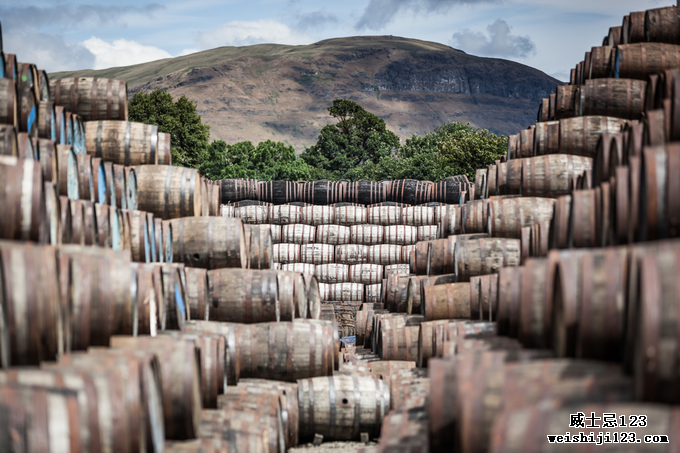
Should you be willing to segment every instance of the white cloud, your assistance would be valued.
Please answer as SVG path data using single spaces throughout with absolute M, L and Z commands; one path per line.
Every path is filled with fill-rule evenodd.
M 30 62 L 37 65 L 41 69 L 51 72 L 92 68 L 95 60 L 94 56 L 81 42 L 67 41 L 61 35 L 44 33 L 29 29 L 19 29 L 4 35 L 4 52 L 16 54 L 18 61 Z
M 305 33 L 296 32 L 280 22 L 272 20 L 260 20 L 258 21 L 231 21 L 208 31 L 200 32 L 197 37 L 196 42 L 198 47 L 204 50 L 222 46 L 245 46 L 266 43 L 270 43 L 294 45 L 310 44 L 315 40 Z
M 133 65 L 166 58 L 172 58 L 171 54 L 157 47 L 143 45 L 137 42 L 124 39 L 113 40 L 112 44 L 96 37 L 92 37 L 83 43 L 86 48 L 95 56 L 94 69 L 103 69 L 107 68 Z
M 453 34 L 452 43 L 454 46 L 474 55 L 487 56 L 510 58 L 523 58 L 536 53 L 536 47 L 529 36 L 522 36 L 512 35 L 510 27 L 505 20 L 498 19 L 487 27 L 487 35 L 469 30 L 465 30 Z

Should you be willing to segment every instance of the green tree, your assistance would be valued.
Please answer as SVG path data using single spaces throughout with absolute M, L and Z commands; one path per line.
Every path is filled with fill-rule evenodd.
M 207 157 L 210 138 L 210 126 L 203 124 L 200 116 L 196 111 L 196 104 L 183 95 L 175 101 L 172 95 L 160 89 L 156 89 L 150 93 L 137 92 L 128 103 L 129 120 L 149 124 L 153 124 L 159 126 L 159 131 L 171 134 L 173 164 L 191 167 L 198 167 Z
M 255 178 L 261 180 L 308 180 L 312 178 L 312 174 L 308 165 L 296 155 L 294 148 L 283 143 L 267 140 L 255 146 L 249 141 L 241 142 L 231 145 L 226 145 L 223 141 L 213 142 L 209 149 L 207 158 L 199 169 L 203 175 L 212 179 L 237 178 Z
M 317 143 L 303 152 L 300 157 L 308 164 L 316 168 L 315 173 L 331 179 L 339 179 L 343 178 L 360 179 L 365 176 L 365 172 L 370 169 L 374 169 L 382 159 L 389 157 L 399 146 L 399 138 L 393 133 L 386 129 L 385 121 L 368 112 L 355 102 L 336 98 L 328 109 L 330 115 L 339 121 L 335 124 L 324 126 L 319 135 Z

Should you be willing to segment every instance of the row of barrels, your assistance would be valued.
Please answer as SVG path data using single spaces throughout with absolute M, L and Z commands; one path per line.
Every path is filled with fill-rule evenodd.
M 355 182 L 322 180 L 310 182 L 300 181 L 260 181 L 253 179 L 227 179 L 218 181 L 221 189 L 221 204 L 228 204 L 248 200 L 259 200 L 277 205 L 298 202 L 320 205 L 332 205 L 338 203 L 355 203 L 361 205 L 372 205 L 385 202 L 393 202 L 417 205 L 432 202 L 455 204 L 469 198 L 473 188 L 465 175 L 460 175 L 446 178 L 438 183 L 408 179 L 402 180 L 377 182 L 366 180 L 360 180 Z
M 262 229 L 271 231 L 272 239 L 275 244 L 282 243 L 303 245 L 310 244 L 324 244 L 336 246 L 352 244 L 365 245 L 413 245 L 420 241 L 432 240 L 438 238 L 440 234 L 438 225 L 415 226 L 405 225 L 398 225 L 386 226 L 371 224 L 364 224 L 349 226 L 333 224 L 312 225 L 304 224 L 293 224 L 281 225 L 269 224 L 253 225 L 249 225 L 253 229 Z
M 231 205 L 221 205 L 220 214 L 225 217 L 237 217 L 250 224 L 267 224 L 280 225 L 303 224 L 312 226 L 336 224 L 343 226 L 350 226 L 368 224 L 387 226 L 399 225 L 420 226 L 430 226 L 437 225 L 450 205 L 430 206 L 412 206 L 404 207 L 396 205 L 365 206 L 322 206 L 318 205 L 300 206 L 288 204 L 284 205 L 261 206 L 255 205 L 238 207 Z
M 383 244 L 370 246 L 355 244 L 340 245 L 336 246 L 316 243 L 310 244 L 301 244 L 279 243 L 273 245 L 273 259 L 276 267 L 276 263 L 282 265 L 299 263 L 319 265 L 334 263 L 348 265 L 365 264 L 374 264 L 386 266 L 401 264 L 409 264 L 410 255 L 415 246 L 405 246 L 390 244 Z

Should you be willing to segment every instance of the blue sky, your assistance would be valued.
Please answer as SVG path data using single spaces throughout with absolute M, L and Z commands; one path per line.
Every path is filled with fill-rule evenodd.
M 362 35 L 393 35 L 443 43 L 475 55 L 505 58 L 535 67 L 562 80 L 590 47 L 599 45 L 610 26 L 620 25 L 624 15 L 630 12 L 672 5 L 676 0 L 345 0 L 338 2 L 299 0 L 203 0 L 106 1 L 0 0 L 0 19 L 3 31 L 4 51 L 17 54 L 18 60 L 32 62 L 49 71 L 122 66 L 181 55 L 222 46 L 241 46 L 261 43 L 306 44 L 329 38 Z

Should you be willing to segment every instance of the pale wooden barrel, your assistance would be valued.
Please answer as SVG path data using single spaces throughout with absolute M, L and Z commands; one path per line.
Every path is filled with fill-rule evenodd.
M 127 92 L 127 82 L 105 78 L 76 77 L 51 80 L 49 84 L 49 90 L 53 97 L 55 104 L 63 106 L 67 110 L 82 116 L 84 121 L 103 120 L 101 119 L 126 121 L 128 117 Z
M 134 263 L 130 266 L 133 272 L 133 284 L 131 290 L 133 303 L 135 304 L 137 321 L 136 328 L 136 333 L 134 330 L 132 335 L 156 335 L 160 324 L 159 319 L 159 306 L 164 295 L 162 289 L 161 282 L 157 280 L 160 275 L 153 266 L 141 263 Z
M 316 227 L 316 242 L 331 245 L 340 245 L 349 244 L 351 239 L 350 228 L 346 226 L 336 225 L 320 225 Z
M 398 225 L 403 224 L 403 208 L 398 206 L 376 206 L 368 209 L 367 218 L 367 222 L 371 224 L 387 226 L 392 225 Z
M 392 265 L 388 265 L 384 266 L 384 277 L 388 279 L 390 275 L 409 275 L 411 272 L 411 268 L 409 264 L 396 264 Z
M 2 337 L 0 351 L 0 359 L 4 367 L 11 365 L 38 365 L 41 361 L 55 360 L 58 354 L 64 352 L 66 336 L 63 311 L 67 306 L 67 301 L 60 302 L 58 263 L 54 248 L 50 246 L 41 247 L 30 243 L 0 241 L 0 270 L 4 287 L 3 304 L 3 316 L 0 320 Z
M 448 284 L 429 286 L 423 287 L 423 300 L 421 303 L 421 314 L 425 317 L 426 321 L 430 321 L 450 319 L 469 319 L 471 314 L 470 307 L 470 283 L 453 283 Z
M 382 360 L 396 360 L 413 361 L 417 360 L 418 354 L 418 338 L 420 326 L 406 326 L 400 327 L 385 328 L 381 329 L 381 344 L 380 355 Z
M 355 225 L 350 228 L 350 240 L 352 244 L 376 245 L 383 243 L 385 228 L 379 225 L 372 225 L 365 224 L 361 225 Z
M 244 223 L 253 224 L 265 224 L 269 223 L 269 215 L 268 206 L 259 206 L 254 205 L 250 206 L 244 206 L 235 208 L 234 216 L 241 218 Z
M 349 244 L 345 245 L 340 245 L 335 247 L 335 263 L 344 264 L 350 265 L 368 262 L 368 255 L 369 247 L 365 245 L 353 244 Z
M 299 272 L 295 272 L 278 270 L 270 272 L 275 273 L 277 279 L 279 312 L 281 321 L 291 321 L 296 318 L 306 318 L 308 310 L 307 303 L 308 305 L 306 284 L 304 276 Z
M 364 297 L 364 301 L 374 303 L 380 303 L 382 299 L 382 283 L 375 284 L 368 284 L 364 285 L 365 294 Z
M 52 140 L 40 138 L 32 138 L 33 144 L 36 151 L 37 158 L 40 162 L 45 182 L 51 182 L 58 186 L 59 180 L 59 155 L 56 148 L 56 143 Z
M 383 418 L 387 415 L 390 405 L 390 399 L 389 390 L 384 382 L 371 377 L 334 376 L 336 377 L 307 379 L 298 382 L 300 428 L 300 440 L 312 439 L 316 433 L 321 434 L 328 440 L 357 440 L 362 432 L 368 432 L 371 439 L 378 437 Z
M 368 247 L 367 260 L 368 263 L 385 265 L 399 264 L 408 262 L 408 257 L 404 256 L 402 252 L 403 247 L 400 245 L 384 244 L 382 245 L 376 245 Z
M 13 126 L 9 125 L 0 125 L 0 155 L 5 155 L 17 157 L 18 155 L 18 150 L 17 135 L 16 131 Z
M 302 208 L 302 213 L 301 222 L 306 224 L 315 226 L 327 224 L 335 224 L 335 208 L 331 206 L 326 206 L 314 205 Z
M 208 320 L 210 312 L 210 300 L 208 290 L 209 286 L 208 281 L 207 270 L 198 268 L 186 267 L 184 271 L 186 279 L 186 305 L 189 307 L 190 319 L 201 320 Z
M 191 319 L 185 302 L 186 296 L 185 292 L 186 284 L 186 280 L 184 270 L 184 264 L 176 263 L 154 263 L 151 265 L 159 267 L 161 272 L 164 298 L 162 300 L 163 304 L 159 310 L 161 318 L 160 323 L 161 330 L 171 329 L 176 330 L 183 330 L 187 319 Z
M 570 193 L 573 178 L 581 175 L 584 171 L 592 168 L 592 158 L 559 154 L 544 156 L 538 156 L 523 160 L 521 193 L 525 196 L 532 197 L 556 197 Z
M 305 224 L 290 224 L 281 226 L 281 242 L 285 243 L 300 244 L 308 244 L 316 242 L 316 227 Z
M 133 168 L 136 176 L 137 209 L 153 213 L 157 217 L 165 220 L 189 216 L 200 216 L 202 209 L 202 186 L 197 170 L 184 167 L 176 167 L 165 165 L 144 165 Z M 126 177 L 126 187 L 131 182 Z M 128 203 L 128 209 L 133 209 Z
M 406 225 L 393 225 L 384 227 L 384 244 L 390 244 L 406 246 L 415 244 L 418 240 L 418 232 L 417 227 Z
M 0 80 L 0 113 L 0 121 L 5 124 L 13 126 L 18 133 L 19 130 L 19 117 L 16 86 L 15 81 L 9 78 L 4 78 Z
M 359 301 L 363 302 L 364 296 L 364 285 L 359 283 L 337 283 L 333 284 L 328 284 L 327 294 L 324 300 L 327 301 Z
M 302 223 L 302 209 L 301 207 L 288 204 L 289 205 L 277 205 L 269 206 L 269 221 L 273 224 L 285 225 Z
M 134 122 L 105 120 L 103 121 L 90 121 L 85 123 L 85 131 L 86 149 L 89 154 L 95 157 L 99 157 L 111 162 L 128 166 L 143 165 L 158 165 L 158 126 Z
M 417 227 L 417 242 L 424 241 L 428 241 L 435 240 L 439 238 L 439 226 L 435 225 L 429 225 L 425 226 L 421 226 Z
M 158 131 L 158 165 L 172 165 L 171 140 L 171 134 L 166 133 Z M 217 199 L 221 201 L 221 194 L 218 188 L 218 195 Z
M 461 282 L 468 281 L 471 276 L 482 275 L 493 273 L 497 273 L 501 267 L 512 267 L 520 265 L 521 257 L 521 247 L 520 240 L 516 239 L 486 238 L 480 238 L 456 242 L 454 253 L 454 266 L 456 275 Z
M 220 217 L 186 217 L 168 221 L 172 226 L 172 235 L 173 261 L 182 262 L 191 267 L 199 267 L 207 269 L 214 269 L 230 267 L 245 268 L 247 263 L 247 247 L 245 241 L 243 226 L 240 219 Z
M 314 264 L 327 264 L 333 262 L 335 257 L 335 249 L 333 245 L 323 244 L 305 244 L 300 246 L 300 262 Z
M 309 274 L 311 275 L 315 275 L 317 266 L 313 264 L 305 263 L 290 263 L 281 265 L 281 270 L 285 271 L 289 271 Z M 322 266 L 328 266 L 326 265 L 319 265 Z
M 208 291 L 211 308 L 209 315 L 209 320 L 224 322 L 254 323 L 280 320 L 278 288 L 278 280 L 275 272 L 241 269 L 219 269 L 208 271 Z
M 234 205 L 226 205 L 222 204 L 221 206 L 220 204 L 220 216 L 225 217 L 236 217 L 236 214 Z
M 305 285 L 307 297 L 307 307 L 308 309 L 307 318 L 316 320 L 320 319 L 321 311 L 321 300 L 318 280 L 315 275 L 303 273 L 303 276 L 305 280 Z
M 347 226 L 365 224 L 367 221 L 367 215 L 368 211 L 366 207 L 362 206 L 344 206 L 335 208 L 335 219 L 337 224 Z
M 48 224 L 46 220 L 46 212 L 44 202 L 44 189 L 42 172 L 40 163 L 33 160 L 24 160 L 9 156 L 0 156 L 0 181 L 4 181 L 0 186 L 0 203 L 3 207 L 4 214 L 0 223 L 0 238 L 5 239 L 27 240 L 44 243 L 49 240 Z
M 525 197 L 517 198 L 489 199 L 488 232 L 490 236 L 494 237 L 521 238 L 521 228 L 544 222 L 551 222 L 553 215 L 555 200 L 551 198 Z
M 53 245 L 61 244 L 63 235 L 61 219 L 61 210 L 59 198 L 57 194 L 57 190 L 54 184 L 49 182 L 45 182 L 44 187 L 46 211 L 46 217 L 48 224 L 49 239 L 48 244 Z M 65 226 L 70 228 L 70 223 L 65 225 Z
M 182 440 L 195 438 L 198 432 L 201 408 L 200 352 L 193 342 L 164 336 L 155 338 L 147 337 L 112 337 L 111 342 L 111 347 L 120 349 L 149 351 L 158 355 L 162 379 L 162 393 L 165 429 L 166 439 Z
M 252 269 L 271 269 L 273 262 L 272 248 L 273 244 L 270 225 L 244 225 L 244 233 L 249 233 L 248 255 L 248 267 Z
M 319 282 L 328 284 L 337 283 L 349 282 L 349 265 L 336 263 L 329 263 L 315 266 L 314 274 Z
M 382 282 L 384 273 L 383 270 L 383 266 L 378 264 L 358 264 L 356 265 L 349 266 L 349 270 L 348 274 L 349 282 L 360 283 L 367 285 L 374 285 Z
M 179 444 L 173 442 L 168 449 L 167 442 L 165 451 L 182 453 L 189 452 L 213 452 L 234 451 L 249 453 L 270 451 L 268 428 L 265 418 L 256 411 L 249 410 L 221 409 L 219 410 L 202 410 L 198 434 L 199 439 Z
M 273 261 L 276 263 L 280 263 L 284 264 L 289 263 L 295 263 L 300 262 L 300 244 L 295 244 L 282 243 L 280 244 L 274 244 L 273 249 Z
M 436 224 L 435 211 L 435 207 L 419 206 L 414 206 L 403 209 L 403 221 L 405 225 L 417 226 L 432 225 Z

